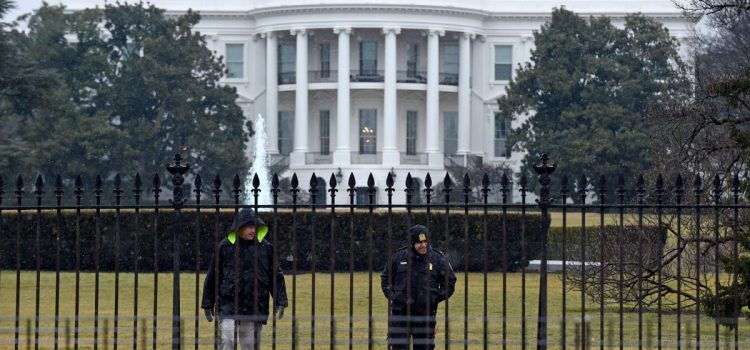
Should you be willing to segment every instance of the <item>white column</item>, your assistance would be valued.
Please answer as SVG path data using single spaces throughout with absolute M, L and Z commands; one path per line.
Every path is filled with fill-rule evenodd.
M 459 62 L 458 99 L 458 137 L 457 154 L 465 155 L 470 153 L 470 135 L 471 123 L 470 100 L 470 90 L 471 92 L 470 82 L 471 66 L 470 41 L 474 35 L 470 33 L 462 33 L 460 37 L 459 46 L 460 53 Z
M 425 151 L 428 157 L 429 167 L 444 167 L 444 157 L 440 154 L 439 141 L 439 36 L 444 35 L 444 31 L 436 30 L 429 30 L 428 34 L 427 61 L 427 81 L 426 104 L 426 144 Z
M 351 164 L 350 125 L 351 114 L 350 109 L 350 82 L 349 78 L 350 64 L 350 40 L 351 28 L 335 28 L 334 33 L 338 34 L 338 79 L 337 102 L 337 127 L 336 148 L 333 155 L 333 163 L 346 165 Z
M 294 145 L 292 154 L 290 156 L 290 167 L 297 167 L 305 165 L 305 156 L 308 151 L 308 68 L 307 60 L 308 54 L 308 32 L 304 29 L 291 30 L 291 35 L 296 35 L 296 84 L 295 107 Z
M 267 141 L 268 154 L 279 154 L 278 143 L 278 69 L 277 65 L 278 61 L 278 52 L 276 35 L 272 32 L 262 34 L 266 41 L 266 111 L 264 116 L 266 121 Z
M 384 81 L 383 135 L 382 164 L 387 165 L 398 165 L 400 162 L 400 156 L 397 143 L 397 95 L 396 78 L 397 56 L 397 42 L 396 35 L 400 33 L 400 28 L 384 28 L 385 40 Z

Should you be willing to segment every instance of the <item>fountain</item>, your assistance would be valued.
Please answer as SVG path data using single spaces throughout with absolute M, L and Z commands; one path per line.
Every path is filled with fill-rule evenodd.
M 264 118 L 259 113 L 255 125 L 255 140 L 254 155 L 252 165 L 246 177 L 244 191 L 244 205 L 255 205 L 255 198 L 253 192 L 253 179 L 256 173 L 260 181 L 258 197 L 258 205 L 261 206 L 265 205 L 269 206 L 273 204 L 270 189 L 270 180 L 267 150 L 267 138 Z M 259 208 L 259 211 L 271 211 L 270 207 Z

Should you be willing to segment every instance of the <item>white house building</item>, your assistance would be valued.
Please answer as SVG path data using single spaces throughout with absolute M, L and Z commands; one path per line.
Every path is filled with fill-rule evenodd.
M 374 175 L 380 203 L 385 197 L 385 181 L 389 171 L 396 176 L 394 203 L 404 202 L 403 182 L 408 172 L 419 181 L 430 171 L 435 183 L 441 182 L 448 164 L 463 164 L 467 155 L 479 156 L 486 162 L 507 164 L 518 170 L 522 155 L 507 151 L 504 140 L 511 126 L 505 116 L 496 115 L 496 99 L 503 94 L 518 65 L 528 61 L 533 44 L 532 32 L 549 19 L 552 8 L 563 6 L 582 15 L 607 15 L 616 24 L 622 24 L 627 13 L 641 12 L 664 23 L 676 38 L 686 40 L 690 35 L 690 23 L 669 0 L 594 0 L 588 1 L 470 0 L 151 0 L 155 5 L 177 15 L 189 8 L 201 12 L 202 20 L 195 29 L 208 36 L 210 47 L 224 57 L 229 71 L 225 83 L 236 87 L 240 96 L 238 102 L 247 117 L 254 120 L 260 113 L 266 120 L 269 153 L 274 163 L 288 164 L 287 177 L 295 171 L 304 185 L 314 172 L 327 181 L 333 172 L 343 175 L 343 183 L 352 172 L 363 187 L 369 173 Z M 66 5 L 72 10 L 89 7 L 102 1 L 66 0 Z

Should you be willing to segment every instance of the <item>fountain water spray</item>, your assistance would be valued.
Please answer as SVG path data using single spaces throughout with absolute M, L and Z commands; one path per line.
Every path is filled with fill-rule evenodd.
M 270 183 L 269 168 L 267 152 L 267 138 L 264 118 L 259 114 L 256 120 L 255 127 L 255 140 L 254 155 L 252 165 L 246 177 L 244 188 L 244 205 L 255 205 L 255 198 L 253 192 L 253 182 L 254 174 L 258 176 L 260 183 L 259 187 L 260 191 L 258 194 L 258 205 L 273 205 L 270 189 Z M 271 211 L 270 207 L 265 208 L 259 208 L 259 211 Z

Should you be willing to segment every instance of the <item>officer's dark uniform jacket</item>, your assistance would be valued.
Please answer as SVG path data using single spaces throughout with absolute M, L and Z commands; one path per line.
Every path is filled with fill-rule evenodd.
M 202 308 L 207 309 L 217 306 L 219 315 L 226 318 L 244 318 L 266 323 L 269 315 L 269 297 L 274 292 L 273 283 L 274 274 L 273 269 L 273 246 L 264 239 L 268 230 L 268 226 L 250 209 L 240 211 L 231 228 L 229 235 L 220 242 L 218 254 L 211 263 L 204 284 L 202 303 Z M 276 267 L 276 286 L 274 300 L 276 306 L 282 305 L 286 307 L 288 303 L 283 272 L 280 267 Z M 252 241 L 247 241 L 239 238 L 237 232 L 239 228 L 252 224 L 256 226 L 256 238 Z M 239 264 L 239 276 L 236 275 L 236 265 L 235 250 L 239 250 L 237 256 Z M 236 290 L 239 294 L 237 311 L 234 304 Z M 215 284 L 218 278 L 218 300 L 215 300 Z M 256 289 L 257 280 L 257 308 L 254 294 Z M 257 278 L 254 270 L 257 256 Z M 214 268 L 218 264 L 218 271 Z
M 388 299 L 391 310 L 395 312 L 404 313 L 409 305 L 409 311 L 413 314 L 436 314 L 438 303 L 447 299 L 454 293 L 456 278 L 448 261 L 441 251 L 428 247 L 427 253 L 423 256 L 419 254 L 411 247 L 403 247 L 397 251 L 381 274 L 381 287 L 383 292 Z M 389 281 L 388 270 L 389 264 L 391 269 L 391 276 Z M 407 280 L 408 272 L 411 272 L 411 282 Z M 408 284 L 410 284 L 411 292 L 407 293 Z M 429 310 L 425 310 L 429 300 Z

